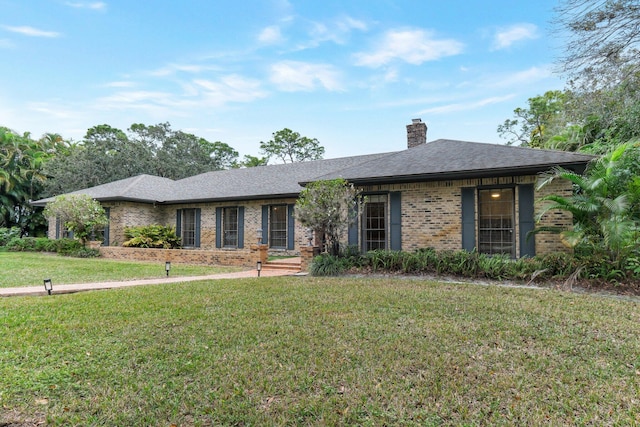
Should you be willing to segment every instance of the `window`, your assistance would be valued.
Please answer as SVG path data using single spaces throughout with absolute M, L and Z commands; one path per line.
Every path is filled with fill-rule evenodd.
M 181 239 L 182 247 L 189 248 L 200 247 L 200 224 L 201 210 L 192 208 L 193 209 L 182 209 L 177 211 L 177 216 L 176 233 Z
M 227 207 L 222 209 L 222 222 L 223 244 L 224 247 L 238 247 L 238 207 Z
M 386 213 L 387 205 L 387 195 L 372 195 L 367 197 L 367 202 L 364 207 L 363 230 L 363 240 L 365 252 L 377 249 L 386 249 L 387 245 Z
M 479 213 L 478 218 L 478 251 L 489 255 L 498 254 L 504 254 L 515 258 L 514 210 L 514 188 L 494 188 L 492 189 L 479 189 L 478 196 Z
M 273 205 L 268 208 L 270 209 L 269 216 L 269 244 L 271 248 L 278 249 L 287 249 L 287 205 Z

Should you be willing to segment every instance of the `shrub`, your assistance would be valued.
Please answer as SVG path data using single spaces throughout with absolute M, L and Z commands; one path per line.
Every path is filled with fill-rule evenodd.
M 1 227 L 0 230 L 0 246 L 6 246 L 11 239 L 16 238 L 20 236 L 20 229 L 16 227 L 9 228 Z
M 36 239 L 32 237 L 18 238 L 20 237 L 14 237 L 8 242 L 6 246 L 8 250 L 13 251 L 19 252 L 28 251 L 36 251 Z
M 77 253 L 85 249 L 81 242 L 77 240 L 71 239 L 60 239 L 56 240 L 57 244 L 57 251 L 60 255 L 67 256 L 73 256 Z
M 339 257 L 328 254 L 322 254 L 315 257 L 314 258 L 310 266 L 310 274 L 313 276 L 337 276 L 344 272 L 344 266 Z
M 175 228 L 170 226 L 154 225 L 146 225 L 148 226 L 125 227 L 124 234 L 128 240 L 123 243 L 123 246 L 128 247 L 151 248 L 158 248 L 171 249 L 180 247 L 180 238 L 176 235 Z

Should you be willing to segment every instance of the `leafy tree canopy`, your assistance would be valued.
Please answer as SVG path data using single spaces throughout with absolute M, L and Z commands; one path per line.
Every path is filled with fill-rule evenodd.
M 44 211 L 44 215 L 48 218 L 57 218 L 64 224 L 67 229 L 73 231 L 75 237 L 79 239 L 84 243 L 97 231 L 109 223 L 105 212 L 100 203 L 93 199 L 87 195 L 63 195 L 55 198 L 53 202 L 48 203 Z
M 323 236 L 330 251 L 334 254 L 338 251 L 340 239 L 357 216 L 358 194 L 354 186 L 343 179 L 310 182 L 300 194 L 295 207 L 295 215 L 301 224 L 309 228 Z
M 289 163 L 312 160 L 322 159 L 324 155 L 325 149 L 320 144 L 318 140 L 314 138 L 303 137 L 297 132 L 285 128 L 281 130 L 273 133 L 273 139 L 267 142 L 260 142 L 260 152 L 268 159 L 275 158 L 279 160 L 283 163 Z
M 38 198 L 41 194 L 46 177 L 43 171 L 43 166 L 64 144 L 58 134 L 48 134 L 38 140 L 32 139 L 28 133 L 20 135 L 4 127 L 0 127 L 0 227 L 19 227 L 22 235 L 29 234 L 33 236 L 44 229 L 44 222 L 39 210 L 31 207 L 28 201 Z
M 156 125 L 132 124 L 127 133 L 105 124 L 92 127 L 87 132 L 81 144 L 70 146 L 66 152 L 61 153 L 47 164 L 46 171 L 50 178 L 47 182 L 46 189 L 49 196 L 65 193 L 143 174 L 147 174 L 165 177 L 172 179 L 179 179 L 201 173 L 232 167 L 237 161 L 238 153 L 231 146 L 218 141 L 212 142 L 188 133 L 172 130 L 169 123 L 161 123 Z

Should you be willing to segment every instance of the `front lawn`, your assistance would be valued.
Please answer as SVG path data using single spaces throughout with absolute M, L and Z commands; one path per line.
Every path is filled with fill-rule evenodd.
M 51 277 L 53 284 L 70 284 L 129 280 L 161 277 L 165 275 L 165 263 L 135 262 L 129 262 L 97 258 L 84 259 L 58 256 L 54 254 L 26 252 L 14 252 L 0 251 L 0 288 L 30 286 L 42 286 L 43 279 Z M 215 266 L 215 267 L 178 264 L 174 263 L 171 268 L 170 275 L 175 276 L 192 276 L 222 273 L 240 270 L 236 268 Z
M 640 423 L 640 307 L 636 302 L 554 291 L 438 283 L 415 279 L 287 277 L 200 282 L 40 297 L 0 298 L 0 424 L 46 421 L 52 425 L 248 425 L 632 425 Z

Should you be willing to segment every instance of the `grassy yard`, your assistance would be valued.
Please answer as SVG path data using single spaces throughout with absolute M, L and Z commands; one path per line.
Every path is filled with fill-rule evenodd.
M 84 259 L 64 257 L 53 254 L 49 254 L 25 252 L 12 252 L 0 251 L 0 288 L 6 287 L 41 286 L 44 278 L 51 278 L 54 284 L 67 284 L 114 281 L 161 277 L 166 274 L 164 263 L 136 262 L 128 262 L 98 258 Z M 189 276 L 204 275 L 234 271 L 240 269 L 228 267 L 215 267 L 187 265 L 173 263 L 170 274 L 174 276 Z
M 261 425 L 634 425 L 640 424 L 640 306 L 635 302 L 552 291 L 437 283 L 419 280 L 354 278 L 327 279 L 291 277 L 202 282 L 41 297 L 0 298 L 0 423 L 47 421 L 50 425 L 156 425 L 160 426 Z

